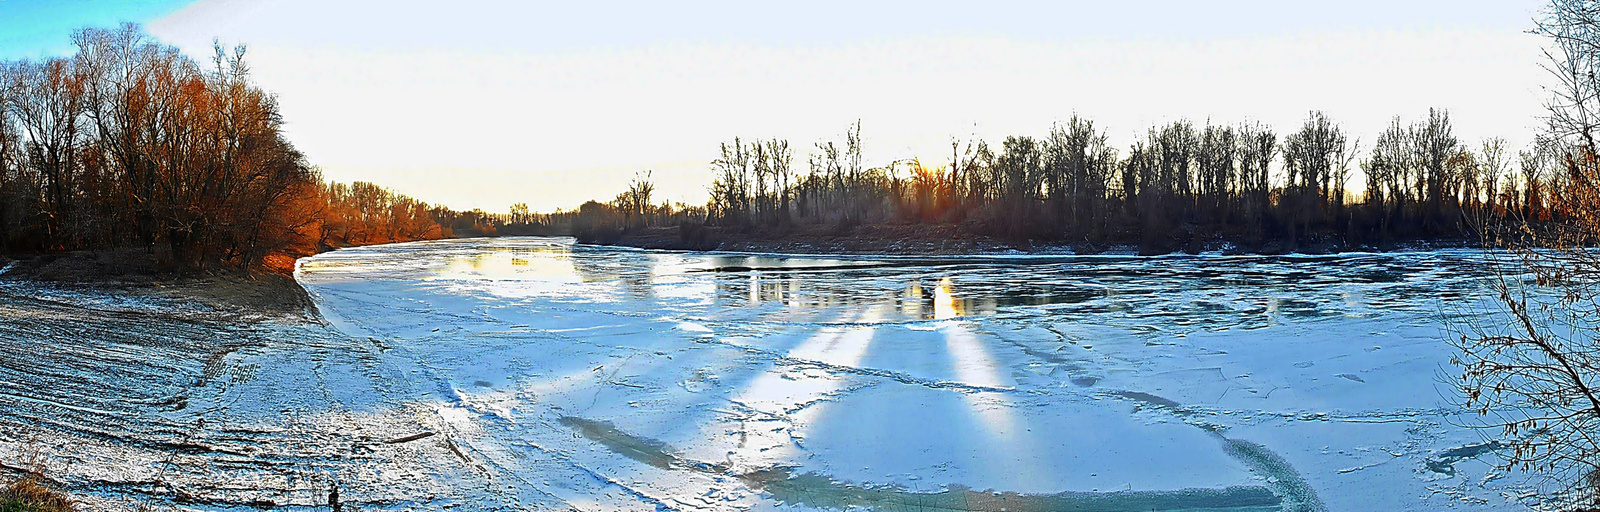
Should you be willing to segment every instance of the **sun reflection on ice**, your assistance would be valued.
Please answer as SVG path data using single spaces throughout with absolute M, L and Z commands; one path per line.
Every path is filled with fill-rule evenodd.
M 964 302 L 957 298 L 952 278 L 944 277 L 933 292 L 934 319 L 942 321 L 939 330 L 943 334 L 951 366 L 957 380 L 962 383 L 980 387 L 1010 389 L 1015 384 L 1003 377 L 1004 368 L 997 363 L 980 337 L 970 329 L 967 323 L 957 320 L 967 313 Z M 1014 409 L 1015 404 L 1001 393 L 981 391 L 962 394 L 962 399 L 973 413 L 979 425 L 987 435 L 985 439 L 995 448 L 992 453 L 1005 459 L 1017 478 L 1032 478 L 1040 476 L 1035 467 L 1016 467 L 1034 459 L 1029 456 L 1031 440 L 1021 433 Z
M 455 256 L 423 280 L 429 281 L 491 283 L 487 290 L 497 296 L 512 297 L 524 296 L 586 282 L 575 267 L 571 253 L 566 247 L 544 246 L 491 246 L 481 250 Z
M 967 326 L 955 322 L 942 327 L 951 366 L 958 382 L 976 387 L 1010 389 L 1010 383 L 1003 379 L 999 368 L 980 340 Z M 984 427 L 993 437 L 1005 439 L 1014 436 L 1016 429 L 1015 420 L 1012 413 L 1012 405 L 1003 395 L 994 392 L 978 391 L 963 394 L 963 398 L 979 419 Z
M 934 318 L 940 320 L 952 319 L 963 315 L 965 308 L 955 300 L 953 292 L 953 284 L 951 278 L 945 276 L 935 289 L 934 298 Z

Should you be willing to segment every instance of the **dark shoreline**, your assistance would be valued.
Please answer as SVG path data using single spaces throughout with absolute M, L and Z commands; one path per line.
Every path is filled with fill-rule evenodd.
M 1293 254 L 1326 255 L 1355 252 L 1383 252 L 1443 249 L 1478 249 L 1484 246 L 1476 240 L 1461 238 L 1399 240 L 1379 245 L 1348 245 L 1335 241 L 1321 241 L 1295 246 L 1276 241 L 1256 242 L 1219 238 L 1162 244 L 1154 248 L 1134 243 L 1102 243 L 1032 240 L 1014 243 L 992 237 L 969 234 L 952 225 L 887 225 L 860 225 L 844 233 L 818 229 L 750 230 L 740 231 L 699 226 L 686 231 L 678 226 L 641 228 L 598 235 L 584 233 L 576 237 L 579 243 L 653 250 L 698 251 L 822 255 L 933 256 L 1014 254 L 1071 256 L 1076 255 L 1117 254 L 1149 256 L 1210 253 L 1228 255 L 1253 255 L 1272 256 Z
M 12 257 L 0 256 L 0 281 L 26 281 L 60 287 L 110 291 L 193 304 L 227 315 L 262 315 L 293 318 L 308 321 L 320 321 L 320 316 L 309 294 L 289 275 L 267 272 L 250 272 L 222 265 L 191 269 L 180 269 L 160 264 L 145 251 L 134 249 L 109 251 L 83 251 Z
M 845 232 L 816 229 L 748 230 L 742 231 L 697 227 L 687 237 L 679 226 L 635 229 L 598 238 L 576 237 L 581 244 L 654 250 L 811 255 L 894 256 L 970 256 L 1027 255 L 1052 256 L 1104 255 L 1152 256 L 1190 254 L 1255 255 L 1334 255 L 1339 253 L 1482 248 L 1477 242 L 1464 239 L 1408 240 L 1382 247 L 1317 244 L 1287 250 L 1279 244 L 1246 245 L 1218 239 L 1166 251 L 1147 251 L 1134 244 L 1101 244 L 1030 241 L 1019 244 L 985 236 L 967 234 L 953 225 L 906 225 L 882 224 L 857 226 Z M 256 314 L 318 322 L 321 317 L 307 291 L 290 275 L 268 272 L 248 272 L 221 264 L 194 269 L 180 269 L 165 265 L 143 250 L 123 249 L 10 256 L 0 255 L 0 281 L 30 281 L 59 287 L 104 290 L 186 302 L 229 314 Z

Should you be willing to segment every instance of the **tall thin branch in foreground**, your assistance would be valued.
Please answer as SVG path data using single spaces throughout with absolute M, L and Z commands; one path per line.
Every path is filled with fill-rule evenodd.
M 1483 227 L 1484 237 L 1498 257 L 1491 259 L 1498 276 L 1490 285 L 1507 321 L 1502 325 L 1473 325 L 1456 340 L 1462 372 L 1459 384 L 1467 405 L 1485 418 L 1484 426 L 1500 432 L 1504 469 L 1517 469 L 1544 476 L 1557 506 L 1581 510 L 1600 509 L 1600 364 L 1600 251 L 1600 160 L 1594 140 L 1596 112 L 1600 112 L 1600 81 L 1593 72 L 1600 67 L 1600 5 L 1582 0 L 1553 0 L 1534 32 L 1549 39 L 1547 70 L 1555 77 L 1542 149 L 1558 157 L 1560 171 L 1540 180 L 1529 168 L 1527 188 L 1548 187 L 1558 199 L 1556 216 L 1533 204 L 1507 208 L 1511 214 Z

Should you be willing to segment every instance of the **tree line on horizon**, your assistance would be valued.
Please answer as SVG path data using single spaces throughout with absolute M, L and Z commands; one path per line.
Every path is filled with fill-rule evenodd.
M 599 242 L 641 227 L 677 226 L 682 238 L 704 237 L 709 230 L 774 237 L 809 228 L 844 234 L 864 223 L 951 223 L 970 235 L 1095 247 L 1131 243 L 1152 252 L 1171 252 L 1227 240 L 1251 251 L 1388 245 L 1399 241 L 1471 237 L 1475 219 L 1512 216 L 1540 220 L 1568 216 L 1554 151 L 1537 146 L 1513 156 L 1500 138 L 1470 145 L 1455 137 L 1448 113 L 1437 109 L 1410 123 L 1397 118 L 1367 149 L 1322 112 L 1312 112 L 1298 129 L 1283 136 L 1259 122 L 1228 125 L 1181 120 L 1153 127 L 1122 151 L 1091 120 L 1074 115 L 1042 136 L 1009 136 L 997 148 L 982 140 L 952 141 L 948 162 L 930 165 L 913 158 L 870 167 L 862 158 L 861 124 L 854 123 L 839 141 L 815 142 L 800 171 L 788 140 L 735 140 L 721 145 L 706 205 L 655 204 L 649 174 L 641 174 L 611 202 L 591 201 L 574 210 L 537 215 L 522 207 L 501 215 L 431 206 L 371 183 L 327 183 L 283 135 L 276 99 L 250 81 L 242 46 L 228 51 L 219 44 L 208 67 L 126 25 L 116 29 L 83 29 L 74 34 L 74 56 L 0 63 L 0 254 L 142 247 L 188 267 L 217 261 L 248 268 L 274 256 L 277 262 L 335 247 L 466 235 L 569 234 Z M 1357 176 L 1365 189 L 1348 190 Z
M 294 258 L 335 247 L 446 237 L 452 232 L 435 217 L 457 220 L 459 215 L 369 183 L 327 183 L 281 132 L 282 121 L 275 98 L 251 82 L 242 45 L 229 51 L 219 44 L 208 67 L 147 36 L 134 24 L 113 29 L 86 28 L 73 34 L 76 53 L 67 57 L 0 62 L 0 254 L 18 254 L 139 247 L 176 266 L 194 267 L 218 262 L 248 269 L 262 265 L 285 271 Z
M 1231 244 L 1253 251 L 1388 247 L 1400 242 L 1476 238 L 1481 222 L 1512 217 L 1540 221 L 1569 217 L 1574 213 L 1563 206 L 1564 175 L 1556 171 L 1559 151 L 1539 145 L 1512 155 L 1504 139 L 1492 138 L 1473 145 L 1458 138 L 1446 110 L 1430 109 L 1426 117 L 1409 122 L 1397 117 L 1367 148 L 1323 112 L 1313 110 L 1296 130 L 1282 134 L 1261 123 L 1217 124 L 1180 120 L 1153 127 L 1121 152 L 1091 120 L 1074 115 L 1042 136 L 1008 136 L 997 149 L 982 140 L 952 141 L 949 161 L 934 166 L 912 158 L 869 168 L 862 160 L 860 122 L 851 125 L 841 141 L 817 142 L 803 172 L 794 171 L 792 150 L 786 140 L 733 141 L 722 145 L 705 207 L 661 206 L 640 209 L 632 192 L 651 183 L 637 180 L 612 203 L 589 202 L 569 219 L 574 234 L 587 241 L 611 242 L 633 228 L 679 225 L 681 237 L 704 232 L 704 227 L 763 236 L 825 226 L 845 234 L 852 226 L 875 223 L 949 223 L 969 234 L 996 237 L 1016 243 L 1062 243 L 1091 248 L 1128 243 L 1153 254 Z M 1365 185 L 1351 191 L 1357 178 Z

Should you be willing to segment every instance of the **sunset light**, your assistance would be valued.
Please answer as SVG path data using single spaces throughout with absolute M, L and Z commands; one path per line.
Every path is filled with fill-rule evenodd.
M 1595 0 L 1107 1 L 750 1 L 0 0 L 0 512 L 291 511 L 986 512 L 1019 511 L 1367 512 L 1372 511 L 1573 512 L 1600 510 L 1600 190 L 1600 8 Z

